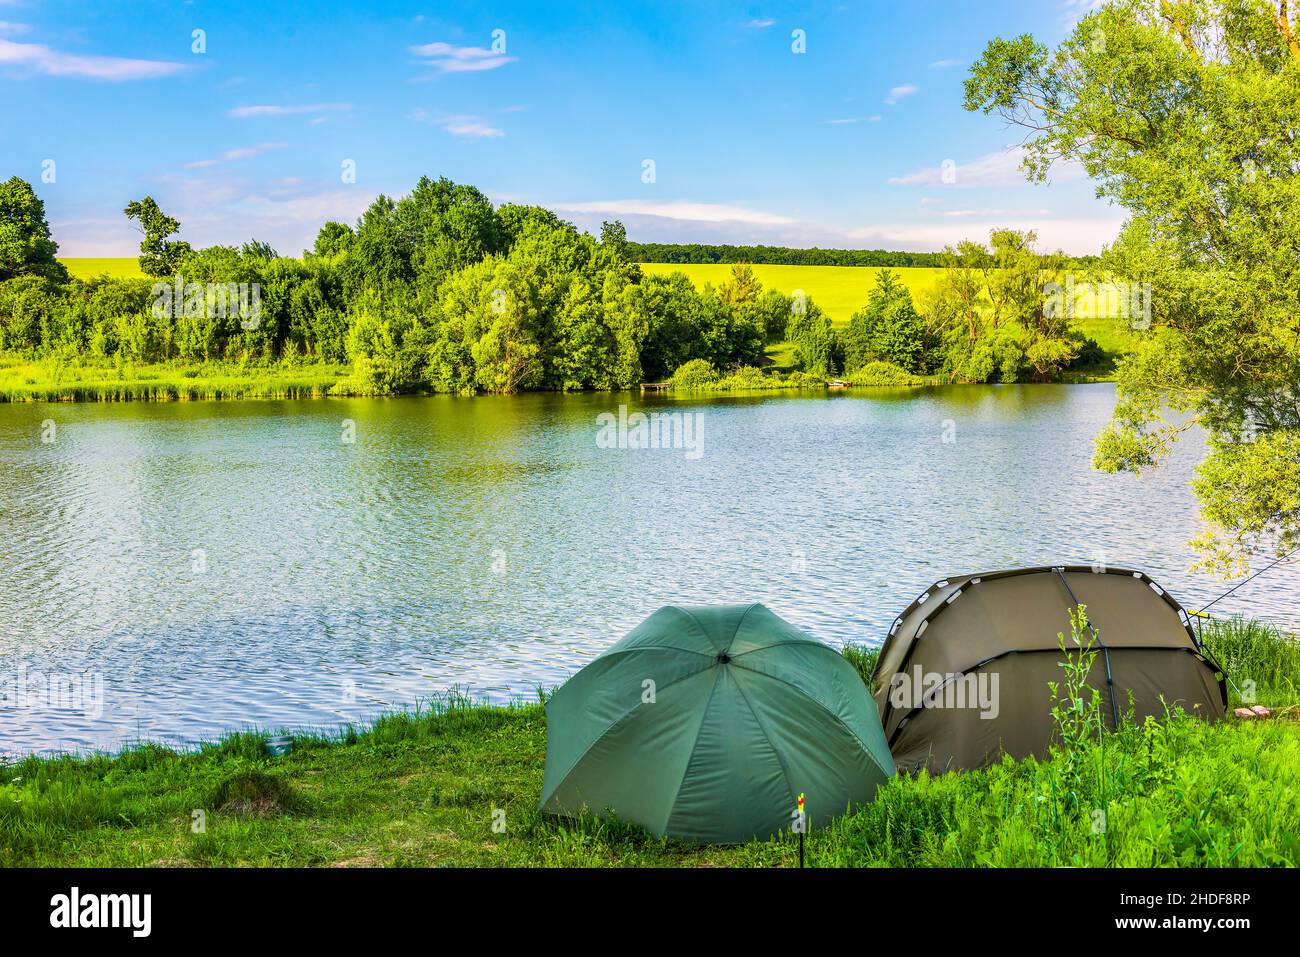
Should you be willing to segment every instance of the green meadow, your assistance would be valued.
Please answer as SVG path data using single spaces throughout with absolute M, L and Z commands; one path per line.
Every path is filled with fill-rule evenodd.
M 0 766 L 0 862 L 17 866 L 797 866 L 797 845 L 788 837 L 730 847 L 701 847 L 655 838 L 633 825 L 586 816 L 564 821 L 543 817 L 537 809 L 545 759 L 546 717 L 541 703 L 486 708 L 453 693 L 412 712 L 388 715 L 366 728 L 330 735 L 297 734 L 291 755 L 270 758 L 259 734 L 241 733 L 184 754 L 144 743 L 113 756 L 28 758 Z M 807 837 L 809 866 L 1300 866 L 1300 643 L 1258 623 L 1212 622 L 1202 633 L 1207 646 L 1238 680 L 1250 676 L 1259 702 L 1275 707 L 1274 718 L 1208 723 L 1177 712 L 1054 752 L 1049 760 L 1006 761 L 984 770 L 892 778 L 867 805 Z M 844 653 L 866 678 L 874 665 L 875 651 L 850 648 Z

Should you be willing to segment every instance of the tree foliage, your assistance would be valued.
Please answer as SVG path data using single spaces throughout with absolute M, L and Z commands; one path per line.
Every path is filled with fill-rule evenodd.
M 1103 469 L 1138 471 L 1158 464 L 1192 421 L 1205 429 L 1210 442 L 1195 485 L 1208 528 L 1198 542 L 1206 565 L 1232 572 L 1254 551 L 1284 553 L 1300 544 L 1300 516 L 1295 507 L 1295 476 L 1300 470 L 1300 96 L 1300 53 L 1295 12 L 1286 3 L 1261 0 L 1115 0 L 1083 18 L 1066 40 L 1053 50 L 1027 36 L 992 41 L 966 81 L 966 107 L 996 114 L 1028 131 L 1026 170 L 1031 179 L 1046 180 L 1057 161 L 1079 162 L 1096 183 L 1098 191 L 1130 212 L 1123 233 L 1103 259 L 1118 274 L 1151 284 L 1152 326 L 1137 354 L 1120 366 L 1119 399 L 1112 422 L 1097 443 L 1096 464 Z

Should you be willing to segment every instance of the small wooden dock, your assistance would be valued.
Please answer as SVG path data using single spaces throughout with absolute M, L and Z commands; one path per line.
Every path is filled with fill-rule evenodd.
M 667 382 L 644 382 L 640 384 L 640 389 L 641 393 L 650 392 L 668 391 L 671 387 L 671 383 Z

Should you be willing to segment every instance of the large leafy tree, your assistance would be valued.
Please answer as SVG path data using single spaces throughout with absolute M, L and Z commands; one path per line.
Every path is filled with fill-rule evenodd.
M 37 276 L 60 282 L 66 281 L 68 277 L 65 269 L 56 258 L 58 247 L 52 238 L 43 203 L 29 183 L 15 176 L 0 185 L 0 281 L 24 275 Z
M 1139 351 L 1120 367 L 1119 398 L 1112 423 L 1099 439 L 1095 463 L 1102 469 L 1140 471 L 1160 463 L 1179 433 L 1198 423 L 1208 436 L 1208 453 L 1194 482 L 1206 528 L 1197 541 L 1204 565 L 1229 573 L 1255 552 L 1285 554 L 1300 544 L 1300 49 L 1296 12 L 1283 0 L 1114 0 L 1080 20 L 1072 34 L 1053 51 L 1028 36 L 992 41 L 966 81 L 966 107 L 995 113 L 1028 131 L 1026 170 L 1031 179 L 1046 179 L 1057 160 L 1077 161 L 1096 182 L 1099 194 L 1126 208 L 1131 216 L 1120 239 L 1108 252 L 1108 264 L 1123 277 L 1151 283 L 1152 324 Z
M 137 220 L 144 237 L 140 245 L 141 255 L 137 258 L 141 269 L 146 275 L 156 277 L 169 277 L 179 271 L 181 262 L 193 251 L 187 242 L 169 239 L 181 229 L 179 221 L 163 212 L 155 200 L 149 195 L 142 199 L 131 201 L 123 210 L 128 219 Z

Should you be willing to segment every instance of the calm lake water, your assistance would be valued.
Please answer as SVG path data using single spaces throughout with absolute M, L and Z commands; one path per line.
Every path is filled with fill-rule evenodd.
M 828 643 L 879 642 L 895 615 L 930 583 L 949 574 L 1022 565 L 1105 562 L 1144 568 L 1189 606 L 1198 607 L 1226 586 L 1187 571 L 1196 510 L 1186 483 L 1200 449 L 1188 442 L 1166 469 L 1140 479 L 1092 472 L 1090 444 L 1114 405 L 1113 386 L 960 387 L 833 397 L 770 397 L 651 402 L 603 395 L 94 405 L 0 405 L 0 752 L 115 748 L 137 737 L 185 745 L 238 727 L 321 727 L 362 720 L 455 686 L 493 701 L 533 695 L 538 685 L 555 686 L 662 604 L 760 601 Z M 620 404 L 701 414 L 703 450 L 599 448 L 597 416 Z M 1300 628 L 1300 573 L 1279 568 L 1216 607 Z M 49 673 L 82 678 L 88 694 L 53 703 L 33 691 Z

